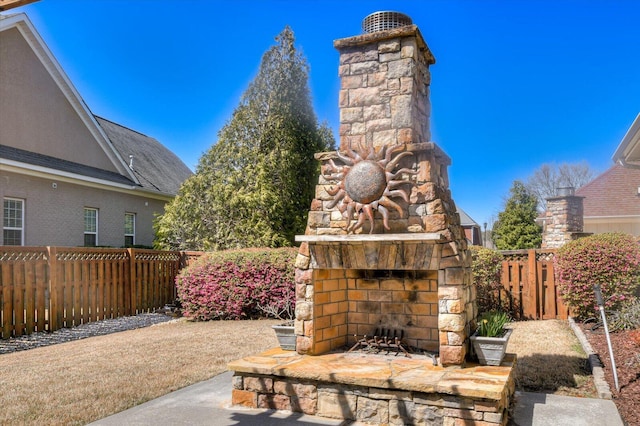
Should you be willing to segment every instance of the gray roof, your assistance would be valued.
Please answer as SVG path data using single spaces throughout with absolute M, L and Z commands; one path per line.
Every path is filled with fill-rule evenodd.
M 4 145 L 0 145 L 0 158 L 61 171 L 127 185 L 136 186 L 138 185 L 130 179 L 118 173 L 89 166 L 49 156 L 28 151 Z
M 475 226 L 479 227 L 478 223 L 473 220 L 469 215 L 460 208 L 458 206 L 457 211 L 459 213 L 461 225 L 464 226 Z
M 130 156 L 134 156 L 132 162 L 134 174 L 143 188 L 167 194 L 176 195 L 183 181 L 192 175 L 191 170 L 173 153 L 155 139 L 97 116 L 96 119 L 125 162 L 130 160 Z

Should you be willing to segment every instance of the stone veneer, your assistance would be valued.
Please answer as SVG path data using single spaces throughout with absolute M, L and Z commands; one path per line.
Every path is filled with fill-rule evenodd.
M 301 354 L 319 355 L 347 343 L 352 332 L 371 334 L 377 326 L 387 327 L 382 309 L 398 311 L 392 322 L 397 322 L 420 348 L 438 351 L 442 365 L 459 367 L 465 363 L 470 332 L 477 313 L 467 243 L 449 188 L 447 169 L 451 159 L 430 139 L 429 68 L 435 61 L 416 25 L 412 25 L 334 41 L 334 45 L 340 52 L 340 148 L 342 152 L 359 151 L 372 146 L 376 151 L 398 145 L 405 154 L 397 167 L 414 172 L 404 174 L 402 188 L 408 195 L 408 201 L 393 199 L 401 208 L 402 214 L 392 208 L 389 217 L 389 230 L 384 230 L 378 211 L 373 225 L 367 223 L 353 234 L 345 230 L 347 223 L 331 193 L 337 182 L 320 175 L 305 234 L 297 239 L 302 243 L 296 265 L 296 317 L 297 351 Z M 382 280 L 363 293 L 364 281 L 351 281 L 374 270 L 378 275 L 397 270 L 416 270 L 423 279 L 406 281 L 387 291 L 383 287 L 388 284 Z M 373 307 L 367 314 L 369 322 L 360 321 L 364 315 L 362 297 L 388 300 L 387 304 Z M 331 164 L 343 164 L 339 155 L 334 152 L 317 154 L 324 170 Z M 329 294 L 337 301 L 326 304 L 327 293 L 318 286 L 328 278 L 341 287 Z M 412 286 L 427 294 L 428 302 L 418 305 L 411 298 Z M 419 332 L 417 324 L 425 327 Z
M 514 373 L 515 357 L 508 354 L 501 367 L 484 367 L 476 365 L 461 369 L 444 369 L 422 360 L 388 356 L 368 356 L 360 354 L 333 354 L 311 357 L 275 349 L 264 353 L 233 362 L 228 366 L 234 371 L 232 397 L 232 404 L 252 408 L 285 410 L 331 418 L 361 421 L 368 424 L 413 425 L 507 425 L 508 410 L 514 390 Z
M 472 284 L 470 252 L 449 189 L 447 169 L 451 159 L 430 139 L 429 65 L 436 62 L 416 26 L 412 25 L 334 41 L 334 45 L 340 52 L 340 152 L 316 154 L 322 168 L 304 235 L 295 237 L 301 244 L 296 263 L 296 351 L 283 351 L 279 348 L 229 363 L 229 369 L 235 371 L 231 403 L 248 407 L 288 410 L 332 418 L 356 420 L 371 424 L 458 425 L 505 425 L 514 388 L 513 377 L 515 356 L 508 354 L 501 366 L 483 367 L 466 361 L 469 338 L 477 313 L 475 289 Z M 383 149 L 402 156 L 396 168 L 385 171 L 394 175 L 394 188 L 405 192 L 408 198 L 397 197 L 386 216 L 370 204 L 374 217 L 357 230 L 345 228 L 358 217 L 346 218 L 350 210 L 335 199 L 341 184 L 346 189 L 344 164 L 355 166 L 354 151 L 372 161 L 380 157 Z M 388 355 L 345 351 L 355 343 L 354 335 L 372 334 L 377 327 L 403 329 L 408 345 L 421 349 L 409 357 L 404 354 Z M 359 183 L 375 175 L 375 165 L 368 164 Z M 369 203 L 359 192 L 346 192 L 351 200 Z M 425 355 L 423 351 L 439 352 L 436 358 Z M 389 230 L 382 225 L 387 218 Z
M 562 247 L 565 244 L 582 236 L 587 235 L 583 232 L 584 228 L 584 220 L 583 197 L 572 195 L 547 198 L 547 208 L 544 217 L 544 225 L 541 248 L 545 249 Z

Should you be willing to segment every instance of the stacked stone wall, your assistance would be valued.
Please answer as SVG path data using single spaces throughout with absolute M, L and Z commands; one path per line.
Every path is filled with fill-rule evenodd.
M 583 197 L 573 196 L 567 196 L 563 197 L 556 197 L 547 199 L 547 209 L 545 213 L 545 222 L 543 234 L 542 248 L 558 248 L 582 235 L 584 226 L 584 220 Z
M 370 424 L 410 425 L 434 425 L 451 426 L 471 424 L 481 426 L 507 425 L 508 417 L 507 412 L 514 385 L 512 377 L 509 381 L 500 400 L 493 400 L 437 393 L 426 393 L 348 385 L 308 380 L 304 381 L 276 376 L 250 375 L 235 375 L 233 379 L 232 404 L 253 408 L 285 410 L 323 417 L 358 421 Z

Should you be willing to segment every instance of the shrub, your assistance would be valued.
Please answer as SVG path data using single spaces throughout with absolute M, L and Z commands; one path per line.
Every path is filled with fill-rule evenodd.
M 613 312 L 610 321 L 610 327 L 612 331 L 633 330 L 640 329 L 640 301 L 636 300 L 622 304 L 619 310 Z
M 502 254 L 498 251 L 476 246 L 471 246 L 472 262 L 472 270 L 473 280 L 477 293 L 476 299 L 479 312 L 486 312 L 494 310 L 498 310 L 502 308 L 501 297 L 501 263 L 503 259 Z
M 640 282 L 640 248 L 634 238 L 630 235 L 615 233 L 608 234 L 598 234 L 576 240 L 567 244 L 556 251 L 555 262 L 556 278 L 562 298 L 569 307 L 573 316 L 579 319 L 586 319 L 595 315 L 596 304 L 593 285 L 600 284 L 607 309 L 617 309 L 624 301 L 634 299 L 634 294 Z
M 248 249 L 240 251 L 224 251 L 208 253 L 188 267 L 182 270 L 176 279 L 177 292 L 185 317 L 197 320 L 257 318 L 263 314 L 259 306 L 273 306 L 278 311 L 295 304 L 294 262 L 298 250 L 294 248 L 283 248 L 279 249 Z

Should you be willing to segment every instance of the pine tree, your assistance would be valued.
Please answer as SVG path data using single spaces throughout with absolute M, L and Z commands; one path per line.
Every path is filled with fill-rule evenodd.
M 537 214 L 537 199 L 535 195 L 529 191 L 523 183 L 515 180 L 510 190 L 510 198 L 506 201 L 504 211 L 499 213 L 497 222 L 493 225 L 492 238 L 496 248 L 500 250 L 510 250 L 536 248 L 540 247 L 542 239 L 542 231 L 535 221 Z
M 194 175 L 184 183 L 175 199 L 165 208 L 165 214 L 156 221 L 157 246 L 163 248 L 210 250 L 251 247 L 275 247 L 293 245 L 295 234 L 303 234 L 306 224 L 306 215 L 314 195 L 314 190 L 320 167 L 313 157 L 314 153 L 333 149 L 334 143 L 333 137 L 326 124 L 318 125 L 312 105 L 308 81 L 308 64 L 296 49 L 293 31 L 287 26 L 276 38 L 276 43 L 263 56 L 258 73 L 242 97 L 231 118 L 219 132 L 217 142 L 201 158 Z

